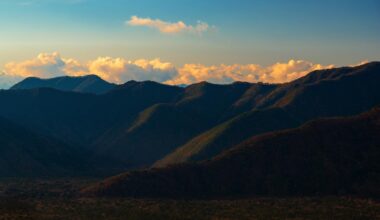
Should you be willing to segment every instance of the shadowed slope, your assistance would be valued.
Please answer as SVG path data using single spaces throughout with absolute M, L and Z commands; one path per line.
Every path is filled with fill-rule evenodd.
M 173 197 L 177 198 L 192 197 L 207 197 L 252 196 L 280 196 L 331 195 L 355 195 L 380 196 L 380 167 L 378 162 L 380 158 L 380 107 L 355 117 L 317 120 L 308 123 L 299 128 L 260 135 L 249 140 L 211 160 L 195 164 L 185 164 L 172 166 L 164 168 L 130 172 L 108 179 L 101 183 L 83 190 L 83 195 L 89 195 L 117 197 Z
M 142 111 L 130 126 L 117 136 L 109 143 L 100 147 L 104 149 L 112 150 L 116 158 L 124 157 L 125 160 L 130 161 L 136 164 L 140 163 L 149 166 L 156 161 L 171 152 L 177 147 L 197 135 L 221 122 L 236 101 L 253 85 L 248 83 L 236 83 L 229 85 L 216 85 L 205 82 L 189 86 L 180 93 L 176 101 L 169 103 L 158 103 Z
M 283 128 L 291 128 L 300 125 L 306 121 L 320 117 L 344 116 L 357 114 L 361 112 L 366 111 L 380 103 L 380 62 L 376 62 L 352 68 L 347 67 L 327 70 L 315 71 L 304 77 L 293 82 L 279 86 L 257 102 L 252 111 L 241 115 L 215 127 L 208 131 L 192 139 L 169 155 L 155 164 L 155 166 L 160 167 L 172 164 L 195 160 L 208 159 L 254 135 Z M 278 123 L 273 121 L 278 119 Z
M 70 92 L 66 92 L 45 88 L 40 89 L 26 90 L 6 90 L 0 91 L 0 103 L 5 103 L 0 109 L 0 115 L 5 118 L 41 135 L 53 137 L 71 144 L 79 145 L 83 145 L 89 141 L 92 137 L 92 133 L 94 130 L 94 121 L 90 116 L 93 111 L 93 107 L 97 99 L 97 95 Z
M 81 175 L 89 170 L 88 169 L 85 156 L 87 153 L 82 150 L 71 147 L 55 139 L 40 136 L 30 131 L 12 123 L 7 120 L 0 118 L 0 177 L 16 177 L 21 176 L 25 177 L 48 176 L 52 177 L 65 175 L 72 176 Z
M 183 89 L 173 86 L 169 86 L 151 82 L 137 82 L 131 81 L 112 90 L 105 94 L 101 95 L 67 92 L 46 88 L 35 89 L 31 90 L 6 90 L 0 91 L 0 103 L 7 103 L 0 110 L 0 115 L 25 127 L 40 135 L 53 137 L 72 146 L 89 150 L 94 160 L 105 157 L 110 158 L 118 167 L 122 161 L 124 170 L 131 166 L 131 163 L 125 155 L 118 155 L 120 160 L 117 160 L 112 156 L 116 154 L 112 149 L 112 142 L 122 133 L 127 130 L 141 111 L 157 103 L 162 103 L 171 102 L 177 98 Z M 143 164 L 138 161 L 135 165 L 139 166 Z M 163 154 L 158 154 L 157 159 L 161 158 Z M 104 161 L 99 161 L 100 165 Z M 109 151 L 108 146 L 111 146 Z

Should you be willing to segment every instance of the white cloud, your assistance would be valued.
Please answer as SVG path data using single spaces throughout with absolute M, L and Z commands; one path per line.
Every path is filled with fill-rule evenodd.
M 80 68 L 80 64 L 77 62 L 75 66 L 75 61 L 68 59 L 62 59 L 59 53 L 55 52 L 53 53 L 40 53 L 37 57 L 30 60 L 19 62 L 10 62 L 5 65 L 5 71 L 8 75 L 24 77 L 33 76 L 43 78 L 47 78 L 66 75 L 72 67 L 78 71 Z
M 171 63 L 163 62 L 159 59 L 148 60 L 142 59 L 133 61 L 122 58 L 102 57 L 83 63 L 71 58 L 62 58 L 59 53 L 55 52 L 53 53 L 41 53 L 35 58 L 20 62 L 12 62 L 5 64 L 5 68 L 3 72 L 0 76 L 0 88 L 6 88 L 18 81 L 24 78 L 32 76 L 42 78 L 50 78 L 60 76 L 79 76 L 91 74 L 95 74 L 108 81 L 120 84 L 130 80 L 135 80 L 140 81 L 151 80 L 159 82 L 164 82 L 171 79 L 177 75 L 177 70 Z
M 137 16 L 132 16 L 130 20 L 126 21 L 127 24 L 131 26 L 143 26 L 153 28 L 158 30 L 162 33 L 169 34 L 186 33 L 190 33 L 201 34 L 208 31 L 210 27 L 207 23 L 200 21 L 199 20 L 195 26 L 186 24 L 182 21 L 179 21 L 174 23 L 160 20 L 161 19 L 141 18 Z
M 0 88 L 7 88 L 23 78 L 32 76 L 43 78 L 49 78 L 59 76 L 79 76 L 91 74 L 95 74 L 110 82 L 121 84 L 127 81 L 132 80 L 141 81 L 150 80 L 168 84 L 190 84 L 202 81 L 207 81 L 221 84 L 230 83 L 236 81 L 256 82 L 279 83 L 288 82 L 303 76 L 310 72 L 315 70 L 334 67 L 331 65 L 325 66 L 302 60 L 292 60 L 282 63 L 277 63 L 267 66 L 263 66 L 256 64 L 250 64 L 218 65 L 208 66 L 200 64 L 185 64 L 184 66 L 177 68 L 170 62 L 164 62 L 159 59 L 148 60 L 144 59 L 136 60 L 129 60 L 122 58 L 102 57 L 82 63 L 72 58 L 62 58 L 58 52 L 52 53 L 41 53 L 35 58 L 20 62 L 11 62 L 6 64 L 4 70 L 0 75 Z
M 176 70 L 172 64 L 163 62 L 159 59 L 149 60 L 142 59 L 134 61 L 130 61 L 122 58 L 100 57 L 93 61 L 88 62 L 88 71 L 101 77 L 106 80 L 117 83 L 123 83 L 129 80 L 133 80 L 140 81 L 150 80 L 160 82 L 164 82 L 173 78 L 177 74 Z
M 312 71 L 320 69 L 333 67 L 332 65 L 326 66 L 318 64 L 314 64 L 310 62 L 301 60 L 290 60 L 289 62 L 283 63 L 278 63 L 265 67 L 255 64 L 240 65 L 240 64 L 229 65 L 207 66 L 199 64 L 187 64 L 178 70 L 178 75 L 174 78 L 166 82 L 169 84 L 190 84 L 201 81 L 207 81 L 215 83 L 228 83 L 236 81 L 256 82 L 279 83 L 288 82 L 303 76 Z

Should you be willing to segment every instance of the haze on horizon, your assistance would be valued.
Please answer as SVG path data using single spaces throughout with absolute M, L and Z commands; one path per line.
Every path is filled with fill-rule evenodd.
M 106 1 L 84 0 L 0 0 L 0 25 L 2 29 L 0 36 L 0 88 L 6 88 L 26 77 L 31 76 L 46 78 L 65 75 L 75 76 L 90 74 L 96 74 L 111 82 L 120 83 L 130 80 L 152 80 L 169 84 L 186 84 L 202 81 L 208 81 L 216 83 L 227 83 L 235 81 L 264 82 L 274 83 L 291 81 L 313 70 L 335 66 L 355 65 L 367 61 L 380 60 L 380 1 L 373 0 L 321 1 L 306 0 L 286 2 L 278 0 L 233 1 L 169 0 L 158 1 L 150 0 L 114 0 Z

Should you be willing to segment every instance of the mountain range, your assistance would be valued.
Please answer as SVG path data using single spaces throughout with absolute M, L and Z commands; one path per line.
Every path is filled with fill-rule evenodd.
M 214 127 L 190 140 L 175 151 L 160 161 L 155 164 L 159 167 L 170 164 L 207 159 L 215 156 L 222 151 L 231 147 L 254 135 L 276 130 L 295 127 L 315 118 L 337 116 L 347 116 L 360 113 L 369 109 L 380 102 L 380 93 L 378 89 L 380 78 L 380 67 L 379 63 L 371 63 L 366 65 L 353 68 L 348 67 L 342 68 L 315 71 L 295 81 L 285 84 L 279 85 L 264 95 L 259 92 L 253 92 L 248 97 L 254 100 L 250 102 L 249 110 L 229 120 Z M 240 100 L 236 103 L 240 104 Z
M 100 183 L 83 190 L 84 195 L 91 196 L 121 197 L 198 198 L 239 197 L 264 196 L 310 196 L 333 195 L 350 195 L 376 197 L 380 197 L 380 166 L 379 162 L 380 154 L 380 109 L 379 107 L 358 116 L 343 118 L 321 119 L 309 122 L 298 128 L 268 133 L 254 137 L 210 160 L 198 163 L 182 164 L 156 169 L 130 172 L 110 178 Z
M 27 79 L 8 90 L 0 90 L 0 102 L 4 103 L 0 109 L 0 117 L 4 121 L 3 132 L 0 136 L 3 151 L 10 151 L 10 155 L 1 160 L 2 166 L 1 177 L 14 176 L 37 176 L 53 173 L 58 176 L 75 175 L 70 167 L 76 167 L 77 160 L 81 168 L 76 170 L 84 176 L 110 176 L 134 169 L 171 167 L 175 164 L 190 163 L 212 159 L 237 146 L 248 139 L 265 133 L 298 127 L 309 121 L 324 117 L 347 117 L 367 111 L 380 104 L 380 62 L 374 62 L 355 67 L 347 67 L 315 71 L 295 81 L 283 84 L 272 84 L 237 82 L 227 85 L 219 85 L 203 82 L 184 87 L 165 85 L 150 81 L 141 82 L 131 81 L 121 85 L 110 84 L 95 76 L 57 78 L 49 80 Z M 35 169 L 14 171 L 15 160 L 20 167 L 25 167 L 32 163 L 37 164 Z M 52 165 L 44 160 L 55 157 L 58 164 Z M 37 146 L 42 147 L 37 156 L 33 151 Z M 29 139 L 25 138 L 17 139 L 22 134 L 28 134 Z M 7 131 L 8 123 L 16 128 Z M 47 150 L 56 148 L 53 153 Z M 26 159 L 12 159 L 17 157 Z
M 65 76 L 48 79 L 43 79 L 34 77 L 30 77 L 25 79 L 11 87 L 10 89 L 24 89 L 47 88 L 51 88 L 64 91 L 69 91 L 85 93 L 103 94 L 109 91 L 117 85 L 110 83 L 105 81 L 99 77 L 95 75 L 88 75 L 86 76 L 73 77 Z

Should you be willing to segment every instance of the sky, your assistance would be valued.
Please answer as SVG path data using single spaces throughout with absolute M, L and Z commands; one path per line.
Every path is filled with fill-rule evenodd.
M 275 0 L 100 0 L 0 0 L 0 88 L 6 88 L 25 77 L 32 76 L 47 78 L 63 75 L 78 76 L 88 74 L 97 74 L 109 81 L 120 83 L 130 80 L 153 80 L 169 84 L 188 84 L 200 81 L 210 81 L 216 83 L 229 83 L 235 81 L 260 81 L 277 83 L 289 81 L 304 75 L 309 71 L 336 66 L 356 65 L 368 61 L 380 60 L 380 0 L 295 0 L 291 1 Z

